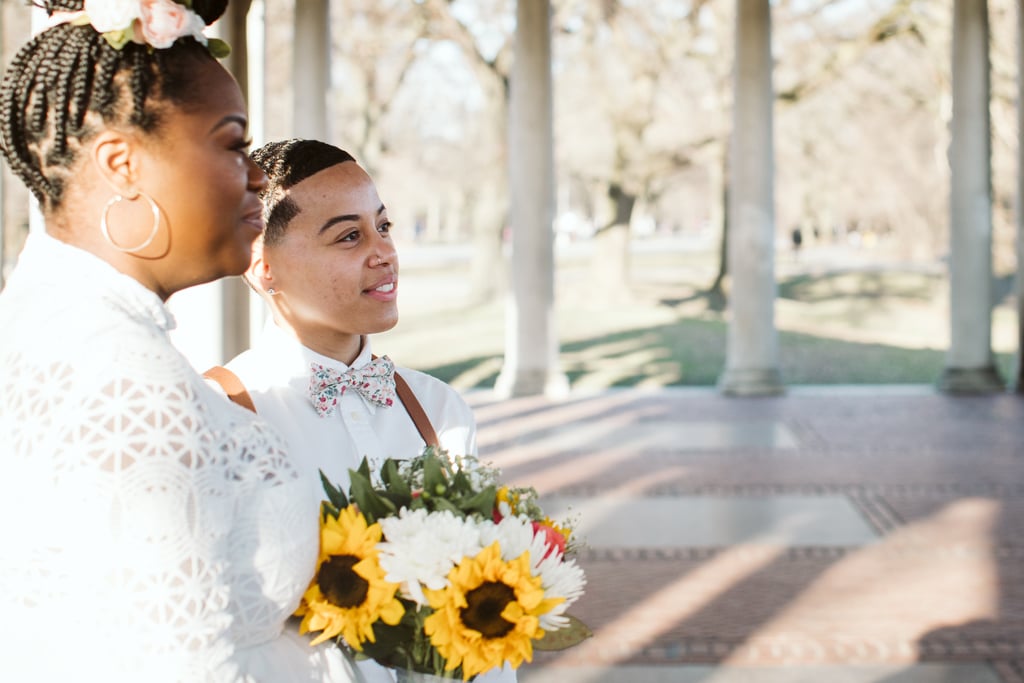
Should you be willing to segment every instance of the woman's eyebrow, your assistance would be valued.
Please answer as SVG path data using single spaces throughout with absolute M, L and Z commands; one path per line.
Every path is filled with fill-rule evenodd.
M 319 230 L 317 234 L 321 234 L 337 223 L 346 222 L 356 222 L 360 218 L 358 214 L 345 214 L 343 215 L 335 216 L 327 220 Z M 382 203 L 376 212 L 378 216 L 385 212 L 386 208 Z
M 243 116 L 235 114 L 231 114 L 226 116 L 217 122 L 209 131 L 211 134 L 220 128 L 231 123 L 236 123 L 241 126 L 243 132 L 247 127 L 247 119 Z
M 326 221 L 323 226 L 319 229 L 318 234 L 321 234 L 337 223 L 358 221 L 360 217 L 356 214 L 346 214 L 344 215 L 334 216 Z

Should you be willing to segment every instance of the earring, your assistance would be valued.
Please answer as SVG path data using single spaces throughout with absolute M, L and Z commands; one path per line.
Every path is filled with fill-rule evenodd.
M 278 293 L 277 292 L 274 288 L 269 288 L 267 291 L 268 295 L 273 296 L 274 296 Z
M 135 196 L 144 198 L 150 206 L 153 216 L 153 225 L 147 238 L 140 245 L 133 247 L 124 247 L 116 243 L 110 235 L 108 223 L 108 213 L 113 206 L 126 198 L 117 193 L 106 205 L 101 216 L 100 224 L 101 232 L 105 240 L 115 249 L 123 253 L 136 253 L 148 247 L 154 240 L 159 230 L 160 218 L 160 209 L 153 199 L 141 191 Z M 134 201 L 134 197 L 128 201 Z

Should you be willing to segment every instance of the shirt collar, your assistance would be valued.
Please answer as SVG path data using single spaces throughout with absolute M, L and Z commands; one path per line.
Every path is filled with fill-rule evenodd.
M 351 367 L 361 367 L 372 360 L 372 352 L 369 337 L 363 335 L 361 351 L 351 366 L 305 347 L 289 332 L 279 326 L 271 319 L 267 323 L 262 334 L 253 347 L 274 360 L 279 381 L 285 381 L 292 388 L 303 393 L 307 393 L 311 374 L 311 364 L 316 363 L 343 373 Z M 362 398 L 359 394 L 352 392 L 361 399 L 371 413 L 375 413 L 377 407 Z
M 68 244 L 41 231 L 31 233 L 19 258 L 19 264 L 30 279 L 47 279 L 46 284 L 53 284 L 53 273 L 59 273 L 62 280 L 73 282 L 76 294 L 89 296 L 94 295 L 133 315 L 150 321 L 162 330 L 169 331 L 175 329 L 176 323 L 173 315 L 157 295 L 134 278 L 119 271 L 106 261 L 84 249 Z

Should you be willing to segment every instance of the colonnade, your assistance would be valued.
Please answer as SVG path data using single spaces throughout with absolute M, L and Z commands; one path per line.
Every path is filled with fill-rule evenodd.
M 718 386 L 724 394 L 743 396 L 775 394 L 784 391 L 778 356 L 778 337 L 774 319 L 776 289 L 774 267 L 775 216 L 771 13 L 769 0 L 736 0 L 732 135 L 729 157 L 729 238 L 726 258 L 731 279 L 726 364 Z M 550 0 L 519 0 L 509 107 L 509 144 L 512 250 L 505 363 L 498 380 L 498 390 L 509 395 L 564 393 L 568 385 L 560 366 L 554 315 L 554 184 Z M 1002 390 L 1004 382 L 996 370 L 990 341 L 993 303 L 989 32 L 987 0 L 953 0 L 952 96 L 950 218 L 950 344 L 939 387 L 949 393 L 982 393 Z M 327 99 L 330 88 L 329 0 L 303 0 L 294 4 L 294 29 L 292 130 L 294 135 L 330 139 Z M 250 323 L 248 292 L 226 284 L 212 304 L 224 322 L 211 358 L 228 357 L 247 345 Z M 262 45 L 246 46 L 246 16 L 255 0 L 233 1 L 219 31 L 235 46 L 236 57 L 230 64 L 245 89 L 249 73 L 259 73 L 267 57 Z M 1024 219 L 1018 210 L 1018 263 L 1024 263 Z M 1024 312 L 1024 278 L 1018 278 L 1018 306 Z M 1024 180 L 1018 171 L 1018 205 L 1024 195 Z M 1017 73 L 1024 73 L 1024 50 L 1019 51 Z M 1024 132 L 1024 114 L 1019 106 L 1019 128 Z M 1018 16 L 1024 17 L 1024 0 L 1019 0 Z M 255 62 L 245 64 L 251 46 Z M 1020 18 L 1019 34 L 1024 36 L 1024 18 Z

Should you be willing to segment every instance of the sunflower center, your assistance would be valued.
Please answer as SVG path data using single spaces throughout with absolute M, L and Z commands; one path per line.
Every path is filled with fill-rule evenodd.
M 350 555 L 332 557 L 321 565 L 317 577 L 318 585 L 322 593 L 329 602 L 339 607 L 346 608 L 357 607 L 364 602 L 368 593 L 369 583 L 352 569 L 361 559 Z
M 515 594 L 512 588 L 501 582 L 485 582 L 478 587 L 470 591 L 466 595 L 467 606 L 461 610 L 461 618 L 466 627 L 479 631 L 486 638 L 501 638 L 514 628 L 514 624 L 501 617 L 502 613 L 507 605 L 515 599 Z

